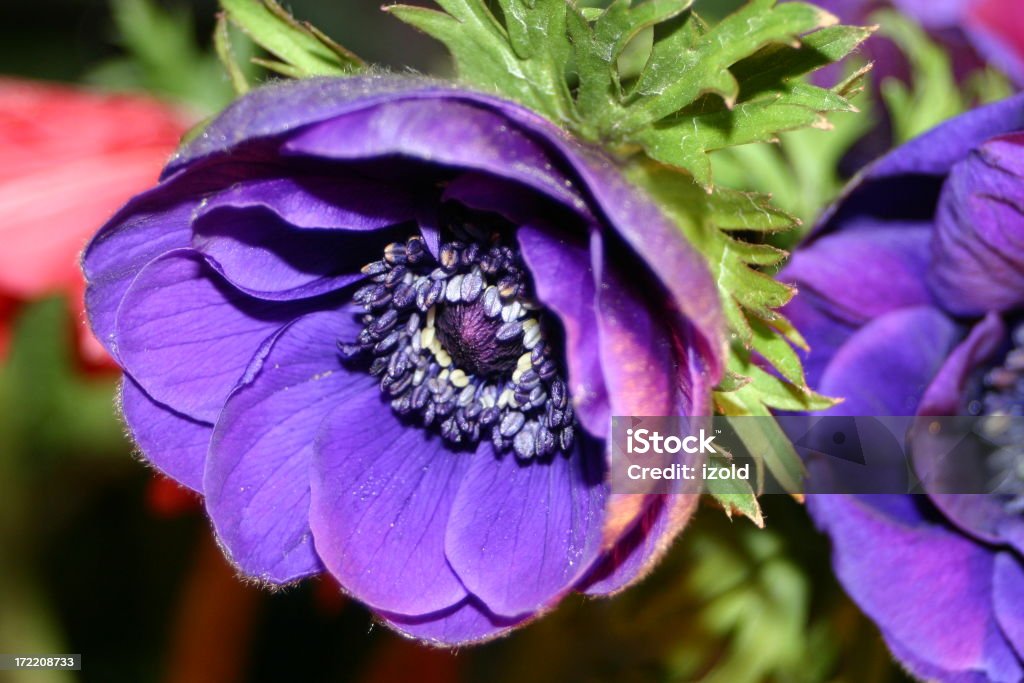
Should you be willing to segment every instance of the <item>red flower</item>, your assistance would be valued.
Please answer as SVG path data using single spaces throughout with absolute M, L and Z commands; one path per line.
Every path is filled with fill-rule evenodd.
M 69 298 L 76 318 L 83 358 L 92 364 L 106 364 L 107 355 L 82 322 L 83 280 L 77 264 L 78 255 L 90 235 L 125 201 L 154 182 L 160 169 L 177 144 L 186 127 L 184 118 L 168 106 L 144 97 L 96 94 L 71 87 L 0 78 L 0 240 L 0 358 L 5 357 L 10 330 L 8 326 L 20 303 L 43 296 L 62 293 Z

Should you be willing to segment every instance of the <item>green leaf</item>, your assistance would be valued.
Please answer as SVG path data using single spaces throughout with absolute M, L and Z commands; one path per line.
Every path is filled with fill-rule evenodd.
M 459 77 L 468 84 L 515 100 L 566 126 L 574 117 L 574 108 L 565 75 L 572 48 L 568 38 L 567 17 L 575 13 L 563 0 L 503 0 L 499 3 L 505 20 L 505 25 L 479 0 L 437 0 L 443 11 L 404 5 L 395 5 L 384 8 L 396 17 L 444 43 L 454 57 Z
M 787 2 L 776 6 L 774 0 L 754 0 L 699 37 L 682 65 L 674 71 L 663 69 L 649 77 L 641 75 L 636 92 L 638 96 L 629 103 L 624 116 L 612 124 L 612 131 L 621 136 L 637 131 L 678 111 L 697 100 L 702 94 L 710 92 L 719 93 L 728 104 L 739 95 L 739 85 L 729 68 L 753 52 L 773 43 L 795 44 L 801 34 L 835 23 L 835 18 L 820 8 L 798 2 Z
M 229 20 L 243 31 L 258 45 L 274 56 L 278 61 L 260 60 L 261 64 L 279 73 L 296 78 L 329 75 L 347 75 L 364 67 L 362 60 L 330 39 L 306 22 L 297 21 L 274 0 L 220 0 L 220 4 Z
M 738 479 L 711 479 L 704 482 L 706 492 L 710 495 L 720 504 L 730 518 L 736 513 L 748 518 L 757 526 L 763 528 L 764 524 L 763 515 L 756 494 L 749 480 Z M 716 467 L 728 466 L 733 460 L 726 454 L 715 454 L 708 457 L 708 465 Z

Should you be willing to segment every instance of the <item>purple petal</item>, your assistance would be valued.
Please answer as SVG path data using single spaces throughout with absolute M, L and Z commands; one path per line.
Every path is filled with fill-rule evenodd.
M 478 454 L 454 451 L 438 436 L 415 424 L 406 424 L 397 417 L 376 390 L 349 399 L 326 418 L 317 441 L 313 467 L 310 519 L 317 551 L 325 565 L 347 591 L 376 610 L 405 615 L 422 615 L 450 608 L 466 596 L 466 592 L 444 555 L 444 537 L 454 499 L 471 461 L 490 457 L 485 448 Z
M 972 329 L 966 339 L 956 346 L 944 361 L 939 372 L 930 383 L 922 400 L 919 412 L 924 415 L 950 416 L 963 414 L 966 408 L 965 399 L 971 375 L 991 359 L 1005 342 L 1007 335 L 1006 327 L 997 314 L 989 314 Z
M 313 313 L 288 324 L 263 347 L 245 372 L 245 381 L 231 393 L 216 424 L 205 475 L 206 505 L 223 547 L 241 572 L 274 583 L 285 583 L 323 570 L 316 555 L 309 526 L 310 472 L 316 436 L 325 416 L 338 406 L 366 392 L 375 397 L 379 392 L 376 380 L 362 370 L 348 371 L 339 360 L 337 340 L 355 338 L 360 327 L 349 310 Z
M 958 339 L 959 327 L 935 308 L 917 307 L 893 312 L 876 319 L 861 328 L 838 352 L 823 374 L 819 391 L 827 395 L 842 397 L 845 401 L 831 410 L 832 414 L 860 416 L 914 415 L 928 385 L 935 376 Z
M 668 416 L 690 413 L 679 406 L 678 369 L 673 344 L 664 319 L 672 317 L 667 312 L 660 318 L 655 317 L 659 307 L 649 289 L 641 290 L 635 280 L 618 272 L 615 262 L 606 256 L 601 237 L 594 232 L 591 242 L 591 255 L 597 292 L 598 345 L 613 416 Z
M 494 615 L 471 596 L 453 607 L 433 614 L 416 617 L 384 613 L 381 615 L 387 625 L 405 635 L 437 645 L 448 646 L 468 645 L 493 639 L 524 623 L 526 618 L 510 619 Z
M 965 532 L 983 541 L 995 544 L 1007 542 L 1024 550 L 1024 521 L 1017 516 L 1008 514 L 1001 501 L 992 496 L 956 494 L 956 491 L 970 490 L 976 485 L 979 491 L 988 481 L 990 474 L 961 459 L 935 457 L 927 444 L 920 444 L 913 450 L 915 469 L 923 480 L 932 500 L 952 522 Z M 967 338 L 953 350 L 926 391 L 919 410 L 922 415 L 951 416 L 966 412 L 965 398 L 971 378 L 1004 345 L 1007 331 L 998 315 L 990 314 L 973 328 Z
M 700 496 L 687 494 L 653 496 L 644 513 L 635 522 L 630 530 L 609 550 L 605 552 L 586 579 L 584 592 L 593 595 L 607 595 L 619 592 L 645 577 L 660 560 L 689 520 L 699 504 Z
M 383 232 L 378 231 L 416 217 L 416 207 L 412 197 L 399 188 L 349 175 L 330 176 L 307 176 L 285 179 L 265 179 L 236 185 L 210 199 L 196 214 L 192 245 L 207 256 L 213 266 L 233 285 L 254 296 L 269 299 L 290 299 L 314 296 L 338 289 L 361 279 L 360 268 L 379 257 L 383 247 L 400 233 L 403 239 L 414 227 Z
M 183 485 L 199 493 L 203 493 L 203 474 L 213 426 L 177 413 L 151 399 L 131 377 L 126 375 L 121 386 L 121 405 L 128 428 L 142 455 L 159 471 Z
M 304 311 L 291 305 L 257 301 L 224 285 L 196 251 L 185 249 L 166 253 L 143 268 L 124 296 L 117 319 L 117 339 L 121 362 L 151 398 L 200 421 L 215 422 L 225 399 L 264 340 L 284 324 Z
M 587 213 L 586 205 L 577 193 L 555 169 L 555 160 L 542 146 L 526 135 L 496 111 L 453 99 L 420 99 L 408 98 L 382 104 L 317 124 L 295 134 L 284 146 L 286 153 L 307 155 L 318 158 L 349 160 L 367 159 L 395 155 L 426 160 L 433 164 L 479 170 L 518 182 L 541 192 L 582 213 Z
M 244 178 L 250 178 L 267 171 L 255 161 L 242 154 L 229 162 L 168 177 L 158 186 L 137 196 L 129 202 L 97 232 L 84 251 L 82 266 L 87 281 L 86 306 L 94 333 L 112 355 L 118 359 L 116 335 L 116 315 L 122 299 L 136 274 L 148 263 L 164 252 L 189 246 L 191 219 L 203 196 Z
M 532 273 L 538 300 L 556 313 L 565 331 L 570 390 L 574 400 L 574 407 L 583 426 L 593 435 L 605 437 L 609 428 L 611 411 L 604 381 L 598 344 L 594 343 L 598 333 L 595 304 L 596 293 L 588 246 L 585 238 L 554 229 L 550 225 L 538 226 L 523 226 L 516 232 L 525 263 Z
M 1019 556 L 1006 552 L 1001 552 L 996 555 L 995 564 L 994 587 L 992 599 L 997 619 L 1004 634 L 1018 654 L 1024 654 L 1024 611 L 1020 610 L 1024 602 L 1024 567 Z
M 1024 128 L 1024 94 L 1020 94 L 995 103 L 975 109 L 944 123 L 898 148 L 868 169 L 864 177 L 865 182 L 897 175 L 910 174 L 943 175 L 950 171 L 953 166 L 988 139 Z
M 807 352 L 801 352 L 806 381 L 809 386 L 816 389 L 820 387 L 821 378 L 826 368 L 838 351 L 854 333 L 858 326 L 837 316 L 838 311 L 830 304 L 829 300 L 809 290 L 801 290 L 792 301 L 780 311 L 805 338 L 809 348 Z
M 455 178 L 446 185 L 442 198 L 443 201 L 456 201 L 471 209 L 499 214 L 517 225 L 526 224 L 545 214 L 550 215 L 556 205 L 544 202 L 539 194 L 522 185 L 488 174 L 476 172 L 467 172 Z
M 954 313 L 968 315 L 981 315 L 988 311 L 1001 311 L 1017 308 L 1024 300 L 1024 178 L 999 164 L 999 157 L 1010 156 L 996 145 L 990 150 L 987 145 L 955 166 L 945 184 L 936 215 L 936 239 L 934 247 L 934 261 L 929 282 L 943 305 Z M 1024 150 L 1024 144 L 1013 144 L 1018 155 Z M 1005 139 L 999 145 L 1006 147 Z
M 950 672 L 986 672 L 994 680 L 1018 680 L 1022 674 L 1020 664 L 996 623 L 991 604 L 994 557 L 991 550 L 929 520 L 918 504 L 928 505 L 923 497 L 819 495 L 807 497 L 811 512 L 833 541 L 833 563 L 840 580 L 853 599 L 881 629 L 887 641 L 929 667 Z
M 929 247 L 932 232 L 929 224 L 883 224 L 866 229 L 856 227 L 822 237 L 796 252 L 781 275 L 781 279 L 828 298 L 831 305 L 839 308 L 830 312 L 833 316 L 854 321 L 865 321 L 900 308 L 931 304 L 931 299 L 925 280 L 929 262 Z
M 590 567 L 597 556 L 601 540 L 604 505 L 607 493 L 603 478 L 603 442 L 583 438 L 570 455 L 558 454 L 543 460 L 521 461 L 510 453 L 495 457 L 487 447 L 477 451 L 454 499 L 445 542 L 447 558 L 464 585 L 494 613 L 511 618 L 541 610 L 561 598 Z

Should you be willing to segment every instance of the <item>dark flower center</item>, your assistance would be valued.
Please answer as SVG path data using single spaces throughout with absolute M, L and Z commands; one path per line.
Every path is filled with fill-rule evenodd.
M 989 468 L 997 485 L 995 493 L 1006 500 L 1007 509 L 1014 513 L 1024 513 L 1024 323 L 1019 323 L 1013 332 L 1011 348 L 999 365 L 990 369 L 982 380 L 983 393 L 980 399 L 971 405 L 972 411 L 984 417 L 981 423 L 982 434 L 996 447 L 988 459 Z
M 436 428 L 449 443 L 474 445 L 482 439 L 490 439 L 498 451 L 512 450 L 521 458 L 541 457 L 570 449 L 574 441 L 575 419 L 559 362 L 553 356 L 545 313 L 530 296 L 531 284 L 520 255 L 495 232 L 483 238 L 463 232 L 457 239 L 442 243 L 435 259 L 419 236 L 385 247 L 383 258 L 362 268 L 372 282 L 357 290 L 352 299 L 366 310 L 360 318 L 363 328 L 356 341 L 343 340 L 338 345 L 345 359 L 364 354 L 372 356 L 369 372 L 380 379 L 381 389 L 397 414 L 418 419 L 425 427 Z

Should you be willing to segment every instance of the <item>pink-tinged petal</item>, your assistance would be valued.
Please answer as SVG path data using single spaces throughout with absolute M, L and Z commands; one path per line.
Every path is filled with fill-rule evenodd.
M 951 672 L 981 672 L 996 681 L 1019 681 L 1024 671 L 996 621 L 992 606 L 994 555 L 990 549 L 934 521 L 934 510 L 929 513 L 927 499 L 919 496 L 869 496 L 821 495 L 808 497 L 809 506 L 818 524 L 829 533 L 833 542 L 833 561 L 838 577 L 853 599 L 881 629 L 887 641 L 932 669 Z
M 229 395 L 214 430 L 204 481 L 207 508 L 221 543 L 238 569 L 246 574 L 273 583 L 285 583 L 323 570 L 316 555 L 309 526 L 310 474 L 316 436 L 325 416 L 336 407 L 366 392 L 375 397 L 379 391 L 376 380 L 360 368 L 349 370 L 340 361 L 337 346 L 338 339 L 353 339 L 360 329 L 352 312 L 344 310 L 309 314 L 288 325 L 263 347 L 245 373 L 245 380 Z
M 1021 608 L 1024 603 L 1024 566 L 1019 555 L 1008 552 L 1001 552 L 996 555 L 995 564 L 994 586 L 992 600 L 998 622 L 1005 636 L 1018 653 L 1024 653 L 1024 612 Z
M 326 418 L 316 442 L 312 476 L 310 523 L 320 559 L 348 593 L 377 610 L 404 615 L 422 615 L 450 608 L 465 598 L 466 592 L 444 555 L 444 537 L 456 493 L 472 461 L 490 456 L 484 447 L 479 454 L 455 451 L 439 436 L 417 425 L 402 422 L 376 389 L 353 396 Z
M 591 257 L 595 283 L 599 351 L 611 408 L 611 414 L 621 416 L 669 416 L 685 414 L 679 404 L 679 367 L 666 319 L 672 316 L 667 311 L 662 319 L 656 318 L 660 303 L 649 289 L 641 290 L 641 284 L 623 274 L 605 252 L 605 245 L 599 234 L 593 232 L 591 242 Z
M 117 337 L 119 357 L 124 367 L 153 399 L 197 420 L 215 422 L 226 398 L 262 343 L 284 324 L 305 311 L 293 305 L 255 300 L 225 285 L 196 251 L 185 249 L 166 253 L 143 268 L 124 296 L 117 319 Z
M 928 386 L 959 339 L 961 333 L 959 327 L 936 308 L 918 307 L 895 311 L 874 320 L 860 328 L 838 352 L 826 369 L 821 380 L 820 391 L 826 395 L 842 397 L 845 401 L 830 410 L 831 414 L 859 416 L 885 416 L 914 415 Z M 922 339 L 928 340 L 928 344 L 921 344 Z
M 699 505 L 700 495 L 688 494 L 651 496 L 646 510 L 635 522 L 630 530 L 605 553 L 585 580 L 583 592 L 594 595 L 608 595 L 616 593 L 644 578 L 662 558 L 676 537 L 683 529 Z
M 568 381 L 576 412 L 582 424 L 592 435 L 605 436 L 609 429 L 611 409 L 605 385 L 598 344 L 593 343 L 599 337 L 596 310 L 596 291 L 588 244 L 584 237 L 563 232 L 548 225 L 522 226 L 516 233 L 524 260 L 532 275 L 538 300 L 557 315 L 565 333 L 565 348 L 569 374 Z
M 338 289 L 361 279 L 360 267 L 378 258 L 385 244 L 395 239 L 403 239 L 416 229 L 411 224 L 399 229 L 397 224 L 414 220 L 417 208 L 413 197 L 399 188 L 340 172 L 335 176 L 304 176 L 258 180 L 237 184 L 209 199 L 195 215 L 192 243 L 231 284 L 251 295 L 267 299 L 294 299 L 314 296 Z
M 929 253 L 932 231 L 929 224 L 894 225 L 890 223 L 867 227 L 852 226 L 846 230 L 825 236 L 796 251 L 780 277 L 784 281 L 794 283 L 802 292 L 809 290 L 828 299 L 831 315 L 848 320 L 862 322 L 900 308 L 929 305 L 931 298 L 925 279 L 930 258 Z
M 121 407 L 132 438 L 138 446 L 143 457 L 162 473 L 194 491 L 203 493 L 203 476 L 213 425 L 192 419 L 154 401 L 130 376 L 126 376 L 121 387 Z
M 510 619 L 497 616 L 488 611 L 478 600 L 468 597 L 458 604 L 448 609 L 432 614 L 414 617 L 384 613 L 380 615 L 388 626 L 405 635 L 438 646 L 451 647 L 478 643 L 493 639 L 502 635 L 526 622 L 528 618 Z
M 603 443 L 582 437 L 571 454 L 556 454 L 548 459 L 521 461 L 510 452 L 496 457 L 488 447 L 481 448 L 476 454 L 453 502 L 445 543 L 447 558 L 466 588 L 496 614 L 512 618 L 541 610 L 559 600 L 592 565 L 600 548 L 607 487 L 603 481 L 604 466 Z

